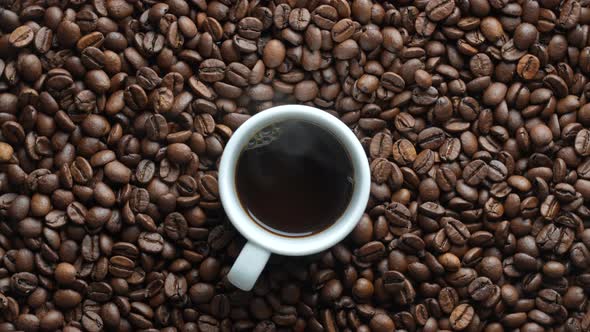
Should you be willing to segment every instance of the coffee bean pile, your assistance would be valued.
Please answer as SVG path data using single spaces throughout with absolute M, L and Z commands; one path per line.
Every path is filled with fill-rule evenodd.
M 590 231 L 590 36 L 590 2 L 586 0 L 402 0 L 378 2 L 369 0 L 166 0 L 1 0 L 0 15 L 0 330 L 5 331 L 369 331 L 589 331 Z M 274 256 L 252 292 L 239 291 L 224 278 L 245 241 L 225 218 L 219 199 L 217 169 L 226 141 L 251 115 L 273 106 L 291 103 L 311 105 L 331 113 L 350 126 L 368 152 L 372 174 L 371 197 L 364 216 L 347 240 L 313 257 L 289 258 Z

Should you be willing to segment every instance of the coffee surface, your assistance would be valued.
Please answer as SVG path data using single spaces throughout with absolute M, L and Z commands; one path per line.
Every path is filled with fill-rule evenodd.
M 287 236 L 305 236 L 323 230 L 338 219 L 349 203 L 353 188 L 353 170 L 351 162 L 341 143 L 329 132 L 309 122 L 296 120 L 283 122 L 264 129 L 255 135 L 239 157 L 236 174 L 236 186 L 242 205 L 257 223 L 270 231 Z

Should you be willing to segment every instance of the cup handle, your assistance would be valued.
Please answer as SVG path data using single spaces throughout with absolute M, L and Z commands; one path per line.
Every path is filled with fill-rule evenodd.
M 227 277 L 230 282 L 237 287 L 245 291 L 248 291 L 252 289 L 258 278 L 265 266 L 270 256 L 270 252 L 267 250 L 251 242 L 247 242 L 241 251 L 228 274 Z

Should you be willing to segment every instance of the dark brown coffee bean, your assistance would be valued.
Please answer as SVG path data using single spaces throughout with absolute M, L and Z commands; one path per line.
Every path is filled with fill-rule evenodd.
M 384 314 L 376 314 L 376 315 L 372 317 L 369 323 L 371 330 L 378 331 L 389 331 L 394 329 L 395 325 L 393 321 L 388 315 Z
M 80 304 L 83 297 L 76 291 L 69 289 L 60 289 L 55 292 L 53 299 L 58 307 L 62 309 L 71 309 Z
M 178 276 L 174 274 L 170 273 L 166 278 L 164 285 L 164 292 L 167 298 L 171 299 L 173 301 L 180 301 L 186 296 L 187 292 L 187 283 L 185 278 L 181 276 Z
M 390 227 L 395 227 L 408 228 L 411 223 L 411 216 L 409 211 L 406 207 L 401 204 L 396 202 L 393 202 L 387 205 L 385 212 L 385 216 L 390 223 Z
M 355 33 L 355 29 L 353 21 L 347 18 L 344 18 L 333 24 L 331 28 L 331 36 L 334 41 L 338 43 L 342 42 L 347 39 L 351 37 Z
M 468 287 L 468 291 L 470 295 L 474 300 L 478 301 L 482 301 L 488 299 L 493 293 L 494 288 L 492 283 L 490 279 L 486 277 L 479 277 L 474 280 L 470 283 Z
M 425 10 L 427 15 L 429 19 L 435 22 L 441 21 L 448 17 L 453 11 L 455 7 L 455 1 L 439 0 L 441 1 L 437 0 L 433 1 L 427 3 Z
M 318 95 L 319 91 L 319 87 L 317 85 L 314 81 L 308 80 L 310 81 L 302 81 L 298 83 L 294 88 L 293 93 L 296 99 L 302 102 L 310 101 L 314 99 Z
M 436 23 L 432 21 L 428 18 L 426 13 L 420 13 L 417 18 L 416 21 L 415 27 L 416 31 L 419 35 L 427 37 L 432 35 L 435 32 L 436 28 Z
M 540 66 L 540 62 L 538 58 L 531 54 L 527 54 L 520 59 L 517 66 L 517 71 L 518 75 L 527 80 L 532 79 L 537 75 Z
M 469 63 L 470 70 L 477 76 L 488 76 L 492 74 L 494 69 L 493 63 L 491 59 L 485 53 L 479 53 L 472 57 Z
M 442 160 L 447 161 L 453 161 L 458 158 L 461 151 L 461 141 L 456 138 L 450 138 L 446 139 L 439 149 L 439 155 Z
M 167 236 L 168 237 L 173 240 L 181 240 L 185 237 L 187 233 L 188 227 L 187 223 L 185 219 L 180 213 L 175 212 L 168 215 L 165 220 L 164 225 L 164 230 Z
M 557 21 L 557 25 L 563 28 L 567 29 L 571 29 L 578 21 L 580 17 L 581 7 L 578 1 L 569 0 L 571 1 L 565 1 L 561 6 L 559 17 Z
M 467 304 L 461 304 L 456 307 L 452 312 L 449 319 L 452 328 L 456 330 L 462 330 L 468 327 L 471 323 L 474 318 L 475 314 L 473 307 Z
M 393 143 L 393 148 L 392 152 L 394 161 L 398 164 L 402 166 L 408 165 L 414 162 L 416 155 L 416 151 L 412 143 L 405 139 L 401 139 Z
M 471 235 L 469 231 L 465 225 L 461 222 L 453 218 L 445 217 L 446 223 L 444 227 L 446 233 L 449 240 L 454 243 L 460 245 L 464 244 L 469 239 Z
M 118 161 L 113 161 L 105 165 L 104 169 L 105 175 L 110 180 L 117 183 L 122 183 L 124 184 L 129 182 L 131 177 L 131 170 L 125 166 L 125 165 Z
M 273 22 L 276 27 L 280 29 L 286 28 L 289 22 L 289 16 L 291 11 L 291 7 L 288 4 L 284 3 L 285 4 L 281 4 L 277 5 L 274 11 L 273 18 Z
M 590 131 L 586 129 L 582 129 L 582 130 L 578 132 L 575 138 L 575 142 L 574 145 L 576 152 L 582 156 L 586 156 L 590 155 Z
M 355 252 L 355 256 L 357 256 L 360 261 L 365 262 L 372 262 L 382 258 L 385 252 L 385 248 L 382 243 L 374 241 L 375 242 L 370 242 L 366 244 L 360 248 Z
M 536 307 L 542 311 L 549 314 L 556 313 L 561 306 L 557 303 L 561 301 L 561 296 L 555 290 L 549 289 L 542 289 L 538 294 L 535 300 Z
M 435 103 L 438 97 L 438 92 L 435 87 L 430 87 L 426 89 L 425 90 L 417 88 L 412 91 L 412 100 L 418 105 L 424 106 L 431 105 Z
M 352 39 L 348 39 L 343 42 L 338 44 L 334 47 L 333 52 L 335 58 L 341 60 L 349 60 L 357 56 L 360 51 L 358 44 Z
M 87 34 L 81 37 L 77 40 L 76 47 L 79 51 L 81 51 L 88 47 L 100 47 L 105 41 L 105 37 L 102 33 L 98 31 L 94 31 Z M 119 49 L 123 50 L 126 45 L 122 40 L 118 40 L 119 45 L 115 45 L 114 49 Z M 114 38 L 120 38 L 119 36 Z
M 88 331 L 97 332 L 103 330 L 104 323 L 100 315 L 92 311 L 85 311 L 82 317 L 82 326 Z
M 393 142 L 392 141 L 391 136 L 385 133 L 379 133 L 373 137 L 371 141 L 370 149 L 370 153 L 373 158 L 379 158 L 377 157 L 385 158 L 389 157 L 391 153 L 392 149 Z
M 434 152 L 431 150 L 427 149 L 419 153 L 416 158 L 413 165 L 414 170 L 419 174 L 423 174 L 427 173 L 431 169 L 434 164 L 434 157 L 435 159 Z
M 529 23 L 520 23 L 514 33 L 514 45 L 518 48 L 522 50 L 527 50 L 536 40 L 538 36 L 538 32 L 535 26 Z
M 219 81 L 223 79 L 225 75 L 225 69 L 226 69 L 225 65 L 222 61 L 215 59 L 207 59 L 200 64 L 199 71 L 199 79 L 205 82 L 209 82 L 210 83 Z
M 8 39 L 8 40 L 13 46 L 17 48 L 21 48 L 25 47 L 30 44 L 33 40 L 35 35 L 34 31 L 27 25 L 23 25 L 13 30 Z
M 385 72 L 381 77 L 381 83 L 383 87 L 393 92 L 399 93 L 400 92 L 405 88 L 405 82 L 403 78 L 397 74 L 392 72 Z
M 329 5 L 321 5 L 314 9 L 311 14 L 313 23 L 322 29 L 330 30 L 338 20 L 338 14 L 336 8 Z
M 238 22 L 238 29 L 237 31 L 242 37 L 250 39 L 255 39 L 259 37 L 263 29 L 263 25 L 262 21 L 255 17 L 245 17 Z
M 164 242 L 163 238 L 160 234 L 156 233 L 147 233 L 143 232 L 145 233 L 141 233 L 138 239 L 138 244 L 141 250 L 145 252 L 153 254 L 160 253 L 163 249 Z
M 447 275 L 446 280 L 454 287 L 461 287 L 466 286 L 476 278 L 477 274 L 475 270 L 468 268 L 461 268 L 457 271 Z
M 453 310 L 458 305 L 459 297 L 457 291 L 453 288 L 449 287 L 445 287 L 439 292 L 438 296 L 438 300 L 440 308 L 444 313 L 450 314 Z
M 270 68 L 274 68 L 278 67 L 282 64 L 285 59 L 286 55 L 286 49 L 283 43 L 278 40 L 274 39 L 267 42 L 264 48 L 263 53 L 263 60 L 265 65 Z
M 53 31 L 46 27 L 41 27 L 37 32 L 33 41 L 33 45 L 34 45 L 36 50 L 40 53 L 47 53 L 51 49 L 51 45 L 53 41 Z
M 421 148 L 426 149 L 438 149 L 442 145 L 445 140 L 445 134 L 443 130 L 439 128 L 435 127 L 431 127 L 422 131 L 418 134 L 418 143 Z
M 156 168 L 155 164 L 152 161 L 148 160 L 143 160 L 137 165 L 135 176 L 138 182 L 145 184 L 149 183 L 153 178 L 155 176 Z
M 87 160 L 81 157 L 77 157 L 74 161 L 70 167 L 70 171 L 74 181 L 80 184 L 85 184 L 90 180 L 93 175 L 93 171 L 91 166 Z
M 26 295 L 30 294 L 32 292 L 37 288 L 38 284 L 38 278 L 34 274 L 27 272 L 20 272 L 12 275 L 10 282 L 12 289 L 19 294 Z
M 463 178 L 467 184 L 472 185 L 476 185 L 483 181 L 488 174 L 488 170 L 489 168 L 485 161 L 481 160 L 474 160 L 465 166 L 463 173 Z
M 309 24 L 311 20 L 311 14 L 308 9 L 304 8 L 296 8 L 290 11 L 289 18 L 289 25 L 293 30 L 300 31 L 305 30 Z
M 126 278 L 130 276 L 133 272 L 134 262 L 128 258 L 123 256 L 114 256 L 109 259 L 109 273 L 116 277 Z

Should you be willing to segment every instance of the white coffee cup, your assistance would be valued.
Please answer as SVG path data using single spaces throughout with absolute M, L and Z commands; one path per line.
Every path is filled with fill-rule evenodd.
M 219 167 L 219 189 L 222 204 L 228 217 L 235 227 L 248 241 L 239 255 L 227 276 L 230 282 L 242 290 L 251 290 L 272 253 L 289 256 L 300 256 L 314 254 L 335 245 L 352 231 L 362 216 L 369 198 L 370 186 L 370 171 L 366 154 L 358 139 L 348 127 L 337 118 L 326 112 L 315 108 L 301 105 L 285 105 L 271 108 L 254 115 L 235 131 L 226 146 Z M 336 137 L 350 157 L 353 168 L 353 192 L 348 206 L 339 218 L 324 230 L 305 237 L 288 237 L 272 233 L 256 223 L 244 209 L 239 199 L 235 182 L 236 166 L 241 153 L 255 134 L 269 125 L 287 120 L 301 120 L 310 122 L 326 130 Z

